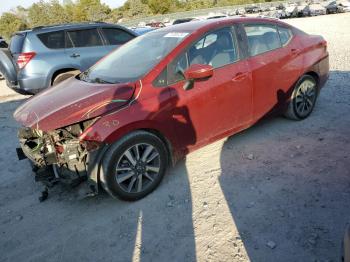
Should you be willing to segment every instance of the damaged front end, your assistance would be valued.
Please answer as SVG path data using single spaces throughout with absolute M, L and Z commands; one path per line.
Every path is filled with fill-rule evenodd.
M 29 158 L 33 164 L 33 170 L 35 173 L 35 180 L 42 182 L 48 187 L 52 187 L 55 183 L 60 182 L 72 186 L 76 186 L 88 180 L 89 164 L 93 164 L 93 160 L 94 152 L 100 148 L 101 144 L 93 141 L 84 141 L 79 139 L 79 135 L 89 126 L 95 121 L 93 120 L 86 121 L 52 131 L 44 132 L 40 130 L 27 127 L 19 129 L 18 135 L 21 147 L 17 149 L 19 159 Z M 89 194 L 97 194 L 97 183 L 96 179 L 89 179 L 90 183 L 90 190 Z

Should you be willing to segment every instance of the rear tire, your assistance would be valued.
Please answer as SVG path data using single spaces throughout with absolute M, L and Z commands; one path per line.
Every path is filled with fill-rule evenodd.
M 168 151 L 162 140 L 154 134 L 143 131 L 136 131 L 123 137 L 109 148 L 103 157 L 102 164 L 101 185 L 111 196 L 130 201 L 134 201 L 143 198 L 154 190 L 160 183 L 164 176 L 168 163 Z
M 71 77 L 75 76 L 81 72 L 78 70 L 73 70 L 71 71 L 66 72 L 56 75 L 58 76 L 55 76 L 52 82 L 52 86 L 54 86 L 67 79 Z
M 286 111 L 284 114 L 286 118 L 294 120 L 302 120 L 308 117 L 312 112 L 314 108 L 317 98 L 318 94 L 318 90 L 316 80 L 312 76 L 308 75 L 304 75 L 298 81 L 295 86 L 292 94 Z

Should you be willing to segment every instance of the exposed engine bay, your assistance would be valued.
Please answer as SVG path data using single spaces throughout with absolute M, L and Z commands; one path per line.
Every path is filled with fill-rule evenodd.
M 35 180 L 43 182 L 46 186 L 50 187 L 54 184 L 59 181 L 72 186 L 77 186 L 82 182 L 87 180 L 88 160 L 89 153 L 99 148 L 98 143 L 79 140 L 79 136 L 87 127 L 91 125 L 94 120 L 87 121 L 75 124 L 49 132 L 44 132 L 38 129 L 26 128 L 21 128 L 18 133 L 21 148 L 17 150 L 19 159 L 29 158 L 33 164 L 33 170 L 35 173 Z

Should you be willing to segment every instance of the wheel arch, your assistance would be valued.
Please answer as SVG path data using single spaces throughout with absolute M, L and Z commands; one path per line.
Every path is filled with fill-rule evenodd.
M 79 70 L 78 68 L 70 67 L 63 67 L 65 68 L 55 69 L 53 72 L 50 79 L 50 85 L 52 85 L 56 77 L 60 74 L 72 71 Z
M 317 87 L 319 83 L 319 78 L 320 78 L 318 74 L 319 73 L 317 73 L 314 71 L 309 71 L 307 72 L 303 75 L 308 75 L 314 78 L 316 82 Z
M 151 128 L 142 128 L 134 131 L 144 131 L 152 134 L 158 137 L 163 142 L 166 147 L 168 154 L 168 161 L 169 161 L 168 165 L 174 165 L 176 161 L 174 158 L 174 155 L 173 146 L 167 137 L 160 132 L 159 130 Z
M 134 125 L 130 126 L 130 125 L 125 126 L 121 129 L 118 129 L 117 132 L 113 133 L 108 136 L 106 140 L 110 145 L 121 139 L 123 137 L 137 131 L 144 131 L 152 134 L 156 136 L 163 142 L 166 147 L 168 154 L 169 163 L 168 164 L 174 165 L 176 161 L 174 157 L 174 149 L 173 144 L 165 134 L 160 130 L 159 129 L 149 125 L 139 125 L 142 123 L 140 123 L 135 126 Z

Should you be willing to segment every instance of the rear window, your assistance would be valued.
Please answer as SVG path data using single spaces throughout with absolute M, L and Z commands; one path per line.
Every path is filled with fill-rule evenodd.
M 287 44 L 289 42 L 293 35 L 291 29 L 283 27 L 278 27 L 278 30 L 281 42 L 283 46 Z
M 260 54 L 281 47 L 281 44 L 278 32 L 274 25 L 262 24 L 258 24 L 252 25 L 246 24 L 248 25 L 244 25 L 244 29 L 245 29 L 248 40 L 249 52 L 251 56 L 259 55 Z
M 102 41 L 98 32 L 96 28 L 92 29 L 87 29 L 83 30 L 71 31 L 67 32 L 68 36 L 67 45 L 68 49 L 70 47 L 87 47 L 100 46 L 102 45 Z
M 40 34 L 39 33 L 38 37 L 43 44 L 47 47 L 53 49 L 58 49 L 65 48 L 65 36 L 64 31 L 55 31 L 57 32 L 52 32 Z
M 21 53 L 23 48 L 23 44 L 25 39 L 26 34 L 15 34 L 11 39 L 10 43 L 10 47 L 9 48 L 12 54 L 16 54 Z
M 106 39 L 110 45 L 120 45 L 125 43 L 129 41 L 134 38 L 134 36 L 127 32 L 123 30 L 114 28 L 102 28 L 102 31 Z

